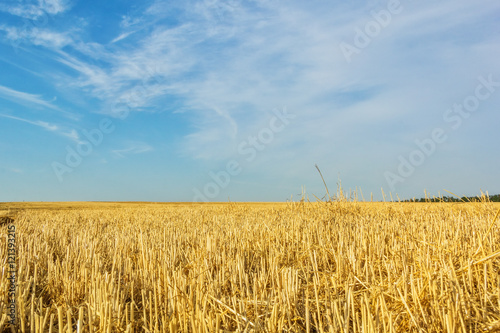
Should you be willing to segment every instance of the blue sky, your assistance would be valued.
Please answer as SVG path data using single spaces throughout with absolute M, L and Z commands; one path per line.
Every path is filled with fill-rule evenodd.
M 500 193 L 499 115 L 500 97 L 500 2 L 491 0 L 395 1 L 163 1 L 2 0 L 0 8 L 0 201 L 52 201 L 95 200 L 120 201 L 281 201 L 298 198 L 303 185 L 309 195 L 324 196 L 325 190 L 315 167 L 317 163 L 333 193 L 339 176 L 345 189 L 360 187 L 365 198 L 381 199 L 381 189 L 404 198 L 450 192 L 473 196 L 481 190 Z

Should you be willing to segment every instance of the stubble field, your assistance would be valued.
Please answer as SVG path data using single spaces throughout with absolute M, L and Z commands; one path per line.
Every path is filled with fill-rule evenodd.
M 17 329 L 22 332 L 312 332 L 475 332 L 500 331 L 500 222 L 497 214 L 500 206 L 492 203 L 382 203 L 338 202 L 334 203 L 218 204 L 71 203 L 61 204 L 0 204 L 0 215 L 15 215 Z M 9 332 L 9 278 L 7 237 L 11 224 L 0 225 L 0 331 Z

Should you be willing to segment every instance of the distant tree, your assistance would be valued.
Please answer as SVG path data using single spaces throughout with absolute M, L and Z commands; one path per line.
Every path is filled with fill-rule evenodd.
M 436 198 L 438 197 L 428 198 L 415 198 L 403 200 L 403 202 L 480 202 L 485 199 L 484 198 L 483 196 L 472 196 L 470 197 L 464 196 L 460 198 L 447 196 L 443 196 L 443 197 Z M 500 194 L 496 194 L 488 197 L 486 198 L 491 202 L 500 202 Z

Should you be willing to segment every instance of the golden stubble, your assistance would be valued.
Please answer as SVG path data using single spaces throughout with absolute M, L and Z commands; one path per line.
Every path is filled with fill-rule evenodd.
M 19 211 L 15 220 L 18 255 L 17 296 L 18 329 L 22 332 L 265 332 L 471 332 L 500 330 L 500 222 L 496 215 L 500 207 L 490 202 L 459 204 L 429 203 L 364 203 L 360 202 L 304 203 L 280 204 L 200 204 L 166 205 L 159 204 L 81 205 L 59 209 L 44 207 Z M 2 226 L 0 297 L 0 330 L 10 332 L 6 323 L 7 281 L 5 271 L 7 253 L 3 241 L 7 226 Z

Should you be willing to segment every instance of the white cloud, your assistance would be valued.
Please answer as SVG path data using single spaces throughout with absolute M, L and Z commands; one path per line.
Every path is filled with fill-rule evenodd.
M 72 39 L 65 34 L 50 31 L 46 30 L 40 30 L 36 29 L 31 32 L 31 36 L 30 36 L 32 40 L 34 45 L 40 45 L 51 48 L 55 48 L 59 49 L 71 43 L 72 43 Z
M 45 100 L 39 95 L 31 94 L 19 91 L 0 85 L 0 97 L 18 103 L 22 103 L 20 104 L 26 103 L 33 104 L 52 109 L 52 110 L 61 111 L 58 107 L 49 102 Z
M 126 16 L 122 16 L 122 20 L 120 24 L 120 27 L 125 28 L 125 29 L 138 24 L 142 22 L 143 21 L 139 18 L 134 18 L 130 16 L 124 15 Z
M 351 154 L 361 146 L 359 156 L 374 156 L 373 149 L 366 148 L 363 142 L 376 140 L 387 159 L 397 155 L 408 139 L 398 131 L 402 123 L 408 122 L 405 136 L 413 137 L 440 122 L 444 106 L 455 101 L 459 92 L 466 91 L 478 75 L 500 70 L 495 56 L 500 51 L 497 34 L 479 33 L 471 27 L 488 15 L 500 9 L 500 5 L 488 0 L 481 7 L 467 1 L 421 2 L 402 1 L 403 11 L 348 63 L 339 48 L 341 41 L 352 43 L 357 29 L 373 19 L 370 12 L 385 9 L 385 4 L 374 3 L 359 6 L 349 3 L 338 4 L 314 2 L 317 6 L 295 1 L 286 4 L 269 1 L 221 3 L 209 0 L 175 4 L 158 0 L 139 17 L 129 16 L 123 18 L 118 36 L 110 44 L 100 45 L 89 43 L 76 46 L 79 53 L 59 52 L 58 61 L 78 72 L 76 76 L 67 75 L 66 82 L 101 101 L 101 113 L 110 113 L 112 104 L 123 99 L 133 111 L 172 111 L 169 104 L 174 99 L 190 123 L 193 132 L 186 134 L 182 150 L 195 157 L 211 160 L 227 159 L 236 154 L 235 144 L 265 127 L 271 109 L 285 106 L 301 119 L 281 133 L 272 146 L 260 153 L 255 165 L 267 163 L 266 169 L 279 174 L 285 164 L 295 163 L 294 156 L 301 156 L 297 170 L 303 171 L 305 164 L 323 163 L 347 168 L 348 158 L 353 158 L 352 163 L 365 166 L 365 161 Z M 168 18 L 175 13 L 178 24 L 174 26 Z M 124 155 L 127 149 L 116 150 L 115 155 Z M 355 136 L 356 145 L 348 142 L 351 136 Z M 128 43 L 115 43 L 126 38 Z M 378 170 L 385 162 L 379 161 Z M 277 159 L 281 163 L 268 163 Z
M 117 37 L 113 39 L 110 43 L 112 44 L 122 40 L 126 38 L 135 32 L 136 31 L 129 31 L 131 32 L 126 32 L 121 34 Z
M 39 5 L 42 10 L 44 10 L 50 14 L 57 14 L 62 13 L 69 9 L 69 5 L 67 0 L 38 0 Z
M 38 19 L 43 16 L 48 15 L 56 15 L 64 12 L 69 9 L 69 5 L 68 1 L 62 0 L 40 0 L 34 1 L 26 0 L 21 4 L 11 5 L 3 3 L 4 4 L 0 4 L 0 11 L 6 12 L 11 14 L 17 16 L 29 19 Z
M 80 138 L 76 130 L 72 129 L 70 130 L 61 128 L 60 126 L 43 121 L 39 120 L 34 121 L 19 117 L 4 114 L 0 114 L 0 117 L 11 119 L 27 123 L 41 128 L 50 132 L 53 132 L 57 134 L 68 138 L 77 143 L 81 142 Z
M 6 31 L 6 37 L 12 41 L 25 41 L 35 45 L 43 46 L 52 49 L 60 49 L 67 45 L 71 44 L 73 42 L 67 33 L 62 33 L 51 31 L 47 29 L 32 28 L 30 29 L 19 29 L 15 27 L 11 27 L 3 25 L 0 28 L 0 30 Z
M 112 150 L 112 154 L 119 158 L 123 158 L 127 155 L 134 154 L 140 154 L 148 152 L 153 151 L 153 148 L 149 145 L 145 143 L 139 142 L 134 142 L 129 144 L 126 148 Z
M 12 119 L 28 123 L 42 128 L 49 131 L 54 131 L 58 130 L 58 126 L 42 121 L 32 121 L 18 117 L 1 114 L 0 115 L 2 117 Z
M 78 133 L 75 129 L 69 129 L 71 130 L 60 131 L 59 134 L 68 138 L 76 143 L 80 143 L 84 142 L 80 139 L 80 137 Z

